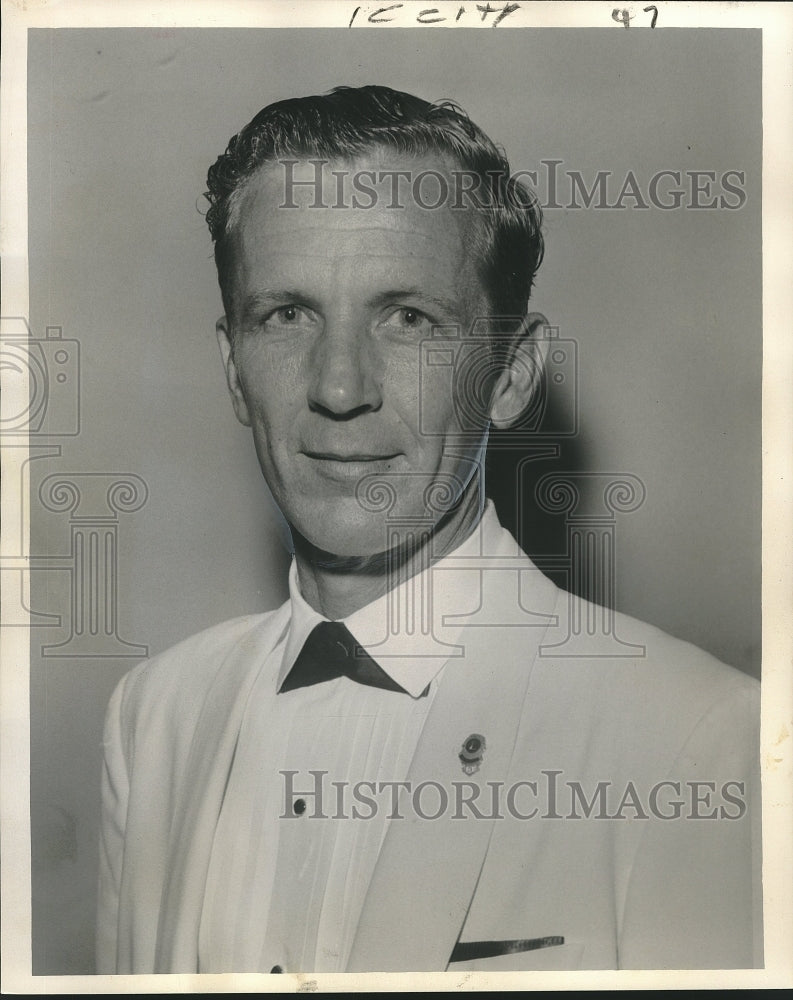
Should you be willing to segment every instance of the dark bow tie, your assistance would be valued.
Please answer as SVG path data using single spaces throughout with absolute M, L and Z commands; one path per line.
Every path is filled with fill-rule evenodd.
M 345 625 L 340 622 L 321 622 L 312 630 L 296 660 L 280 689 L 281 693 L 344 676 L 363 684 L 397 692 L 407 693 L 404 688 L 391 678 L 357 642 Z

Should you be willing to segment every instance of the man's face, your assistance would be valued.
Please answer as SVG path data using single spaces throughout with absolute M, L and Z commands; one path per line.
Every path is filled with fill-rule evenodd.
M 477 489 L 473 473 L 486 439 L 486 421 L 472 438 L 468 417 L 463 435 L 450 367 L 421 368 L 421 342 L 432 335 L 434 325 L 455 326 L 466 336 L 475 317 L 488 315 L 487 297 L 476 270 L 470 217 L 446 204 L 431 211 L 413 201 L 409 183 L 400 188 L 402 207 L 391 207 L 391 187 L 383 184 L 373 207 L 312 207 L 314 191 L 296 187 L 291 195 L 298 208 L 284 208 L 284 167 L 271 163 L 252 180 L 240 202 L 227 295 L 230 314 L 218 326 L 237 416 L 252 428 L 261 468 L 275 499 L 290 524 L 315 547 L 340 556 L 369 556 L 387 549 L 386 517 L 438 520 L 427 494 L 432 482 Z M 390 169 L 446 171 L 440 159 L 432 156 L 386 164 Z M 375 152 L 364 161 L 330 163 L 328 170 L 384 169 Z M 385 482 L 394 502 L 388 514 L 377 501 L 376 480 Z M 335 180 L 326 169 L 325 204 L 335 203 Z

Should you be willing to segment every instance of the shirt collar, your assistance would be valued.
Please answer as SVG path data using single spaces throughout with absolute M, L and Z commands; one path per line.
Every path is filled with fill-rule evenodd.
M 500 524 L 492 501 L 488 500 L 481 518 L 474 530 L 459 546 L 429 567 L 342 620 L 359 643 L 390 677 L 417 699 L 450 658 L 460 654 L 453 641 L 460 635 L 462 625 L 444 626 L 444 615 L 459 614 L 463 609 L 475 607 L 479 599 L 480 585 L 479 574 L 471 571 L 467 560 L 496 552 L 503 544 L 505 531 Z M 277 683 L 279 690 L 313 628 L 327 619 L 308 604 L 300 593 L 296 563 L 293 559 L 289 574 L 291 617 Z M 442 582 L 442 587 L 433 584 L 433 580 Z

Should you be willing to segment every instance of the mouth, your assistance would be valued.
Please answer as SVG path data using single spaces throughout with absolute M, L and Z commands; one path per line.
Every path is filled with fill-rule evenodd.
M 384 473 L 390 471 L 395 460 L 400 453 L 379 454 L 364 452 L 337 452 L 303 451 L 304 455 L 309 458 L 321 474 L 333 479 L 346 481 L 357 480 L 365 476 L 380 472 Z

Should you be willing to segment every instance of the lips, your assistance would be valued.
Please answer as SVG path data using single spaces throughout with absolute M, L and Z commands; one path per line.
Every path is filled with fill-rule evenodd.
M 379 454 L 364 452 L 333 452 L 311 451 L 303 451 L 308 457 L 317 460 L 325 461 L 344 462 L 369 462 L 388 461 L 394 459 L 398 453 Z
M 362 451 L 306 451 L 302 453 L 309 459 L 316 470 L 324 477 L 338 481 L 357 481 L 368 475 L 389 472 L 399 453 L 378 454 Z

